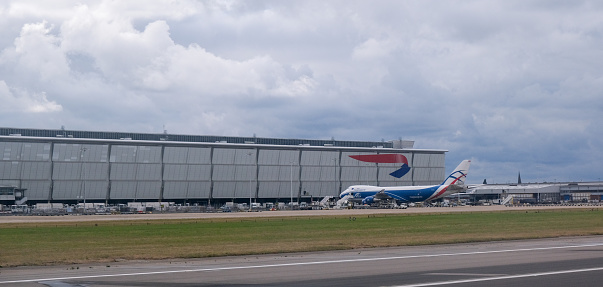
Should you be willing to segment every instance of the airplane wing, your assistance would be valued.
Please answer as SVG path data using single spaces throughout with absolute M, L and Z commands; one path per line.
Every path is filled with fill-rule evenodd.
M 455 192 L 455 194 L 473 194 L 476 192 L 477 188 L 483 186 L 483 184 L 479 184 L 477 185 L 456 186 L 454 188 L 452 184 L 449 188 Z
M 374 195 L 375 200 L 376 199 L 380 199 L 381 200 L 388 199 L 392 199 L 392 197 L 385 193 L 385 189 L 383 189 Z
M 448 190 L 450 190 L 452 192 L 463 192 L 467 191 L 467 187 L 462 185 L 450 185 L 449 187 L 448 185 Z

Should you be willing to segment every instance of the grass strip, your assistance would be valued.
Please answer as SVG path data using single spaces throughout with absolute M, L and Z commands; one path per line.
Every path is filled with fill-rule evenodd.
M 112 262 L 126 260 L 148 260 L 174 258 L 193 258 L 219 256 L 334 250 L 361 248 L 456 243 L 570 236 L 603 235 L 603 212 L 596 209 L 580 210 L 481 212 L 440 214 L 419 214 L 352 216 L 297 217 L 227 219 L 155 220 L 48 223 L 0 224 L 0 266 L 46 265 L 99 262 Z

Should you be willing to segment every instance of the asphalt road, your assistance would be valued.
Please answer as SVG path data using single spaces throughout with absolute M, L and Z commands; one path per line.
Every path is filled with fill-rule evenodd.
M 430 286 L 603 286 L 603 236 L 580 237 L 430 246 L 368 249 L 343 251 L 214 258 L 143 262 L 123 262 L 115 264 L 4 268 L 0 269 L 0 286 L 48 286 L 57 287 L 80 286 L 174 286 L 178 287 L 201 286 Z

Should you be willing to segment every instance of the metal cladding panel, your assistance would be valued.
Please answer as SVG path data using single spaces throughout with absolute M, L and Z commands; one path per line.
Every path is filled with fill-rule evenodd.
M 79 180 L 83 176 L 81 170 L 82 163 L 70 162 L 56 162 L 54 164 L 53 175 L 52 173 L 53 180 Z
M 248 181 L 244 182 L 236 182 L 236 193 L 238 197 L 243 198 L 255 197 L 255 194 L 257 182 L 253 181 L 250 182 Z
M 138 146 L 137 149 L 136 158 L 136 162 L 139 163 L 161 163 L 161 147 L 157 146 Z
M 50 143 L 23 143 L 21 155 L 21 160 L 28 161 L 49 161 L 50 157 L 50 151 L 51 147 Z
M 211 164 L 211 148 L 189 148 L 188 151 L 187 163 L 192 164 Z
M 263 181 L 275 181 L 279 180 L 279 166 L 259 166 L 259 171 L 258 180 Z
M 187 180 L 192 181 L 207 181 L 211 179 L 211 165 L 189 165 L 188 168 Z
M 95 199 L 97 200 L 102 199 L 106 199 L 108 188 L 108 181 L 86 181 L 85 183 L 84 181 L 85 189 L 82 194 L 84 194 L 86 199 Z
M 189 148 L 183 147 L 165 147 L 164 153 L 164 157 L 163 162 L 167 164 L 180 164 L 187 163 L 188 152 Z
M 302 158 L 301 163 L 302 165 L 325 166 L 334 166 L 338 164 L 339 160 L 339 153 L 335 151 L 302 151 Z
M 299 161 L 299 151 L 297 150 L 281 150 L 279 159 L 278 163 L 281 165 L 288 165 L 292 164 L 294 165 L 298 165 Z
M 188 192 L 188 186 L 187 182 L 183 181 L 165 181 L 164 184 L 164 188 L 163 195 L 164 199 L 181 199 L 188 198 L 187 194 Z
M 279 192 L 278 197 L 281 198 L 290 198 L 292 193 L 294 200 L 298 196 L 299 186 L 300 188 L 300 183 L 295 181 L 294 180 L 291 186 L 291 182 L 280 182 Z
M 92 161 L 96 160 L 91 160 L 98 156 L 95 152 L 96 149 L 98 149 L 98 146 L 77 144 L 55 144 L 54 146 L 52 160 L 55 162 L 71 162 Z M 95 161 L 100 161 L 99 159 Z
M 261 181 L 284 181 L 293 179 L 294 181 L 299 179 L 299 166 L 259 166 L 259 175 L 258 179 Z
M 235 179 L 236 181 L 249 180 L 255 180 L 256 178 L 256 166 L 243 166 L 237 165 L 235 169 Z
M 190 181 L 192 182 L 188 182 L 188 196 L 191 198 L 209 198 L 211 185 L 210 182 L 206 181 Z
M 7 179 L 20 179 L 20 175 L 21 167 L 22 163 L 15 161 L 1 161 L 0 164 L 0 179 L 6 180 Z
M 165 200 L 174 199 L 201 198 L 208 198 L 211 184 L 207 181 L 194 181 L 190 182 L 174 181 L 166 181 L 164 184 L 164 189 L 163 196 Z
M 378 171 L 377 167 L 362 167 L 358 170 L 360 170 L 358 179 L 361 180 L 366 181 L 371 180 L 375 181 L 377 178 L 377 171 Z
M 225 181 L 215 181 L 214 184 L 213 194 L 212 198 L 248 198 L 250 193 L 251 188 L 252 198 L 257 184 L 255 181 L 250 182 L 248 181 L 243 182 Z
M 188 165 L 187 165 L 165 164 L 164 169 L 164 175 L 163 173 L 164 180 L 185 180 L 187 179 L 188 169 Z
M 415 153 L 412 165 L 412 167 L 418 168 L 416 167 L 430 167 L 430 164 L 431 154 L 429 154 Z
M 281 182 L 278 181 L 274 182 L 260 182 L 258 198 L 289 198 L 292 196 L 295 200 L 298 196 L 299 190 L 299 182 L 295 182 L 295 180 L 291 186 L 291 182 Z
M 256 151 L 252 149 L 235 149 L 235 154 L 234 163 L 238 165 L 255 165 L 256 163 Z
M 263 165 L 275 165 L 279 162 L 280 154 L 280 150 L 259 150 L 258 160 L 258 164 Z
M 443 154 L 431 154 L 430 157 L 430 167 L 442 167 L 442 169 L 445 165 L 445 155 Z
M 279 170 L 279 177 L 278 179 L 282 181 L 289 180 L 298 180 L 299 178 L 299 171 L 300 167 L 296 166 L 281 166 Z
M 136 170 L 138 165 L 137 164 L 115 163 L 111 165 L 111 172 L 110 174 L 111 180 L 136 180 Z
M 58 144 L 54 144 L 52 159 L 54 162 L 63 161 L 74 161 L 78 159 L 79 155 L 79 148 L 76 153 L 72 155 L 71 152 L 73 144 L 64 144 L 56 143 Z
M 3 160 L 7 161 L 14 160 L 18 160 L 21 153 L 21 151 L 22 143 L 1 142 L 0 145 L 0 149 L 3 153 L 2 161 Z
M 221 181 L 228 180 L 234 180 L 235 170 L 235 166 L 233 165 L 215 165 L 214 167 L 213 176 L 213 180 Z
M 333 166 L 338 165 L 339 161 L 339 152 L 333 151 L 334 152 L 328 151 L 321 151 L 321 156 L 320 165 L 323 166 Z
M 321 167 L 316 166 L 305 166 L 302 168 L 301 179 L 303 181 L 316 180 L 320 180 L 321 171 Z
M 308 166 L 318 166 L 320 165 L 321 153 L 320 151 L 307 151 L 303 150 L 301 154 L 301 165 Z
M 81 155 L 81 161 L 88 162 L 100 162 L 104 163 L 108 162 L 108 145 L 95 145 L 85 144 L 80 147 L 81 152 L 80 157 Z
M 206 148 L 172 147 L 166 147 L 164 151 L 164 163 L 169 163 L 182 164 L 186 163 L 191 164 L 211 164 L 211 148 Z
M 355 167 L 342 167 L 341 174 L 341 180 L 357 180 L 359 179 L 360 169 Z
M 139 181 L 137 185 L 136 197 L 134 198 L 139 199 L 159 199 L 161 190 L 161 182 L 159 181 Z
M 329 196 L 338 196 L 340 192 L 338 188 L 334 182 L 323 182 L 303 181 L 302 184 L 302 190 L 306 191 L 306 193 L 316 197 Z
M 12 180 L 0 179 L 0 185 L 11 186 L 19 186 L 19 185 L 21 181 L 19 180 Z
M 434 182 L 434 184 L 437 184 L 443 182 L 446 176 L 444 167 L 439 168 L 435 167 L 432 167 L 430 173 L 430 180 Z
M 280 182 L 272 181 L 260 181 L 259 184 L 259 192 L 258 197 L 261 198 L 275 198 L 279 197 L 279 191 L 281 187 L 281 183 Z
M 377 178 L 377 167 L 341 167 L 341 180 L 359 181 L 376 180 Z
M 81 174 L 83 179 L 86 180 L 107 180 L 108 178 L 108 170 L 109 164 L 107 163 L 82 163 L 81 166 Z
M 91 200 L 106 199 L 108 188 L 108 181 L 62 181 L 58 181 L 54 181 L 53 196 L 52 196 L 54 200 L 82 200 L 87 199 Z
M 21 174 L 21 178 L 25 180 L 46 180 L 50 179 L 51 175 L 51 162 L 21 162 L 23 168 Z
M 413 170 L 413 174 L 414 172 L 413 178 L 415 182 L 430 182 L 430 168 L 426 168 L 414 167 Z
M 112 146 L 111 151 L 110 158 L 110 162 L 121 163 L 132 163 L 136 161 L 136 155 L 137 147 L 135 146 L 119 145 L 114 145 L 116 146 Z
M 35 181 L 23 180 L 21 183 L 21 188 L 26 188 L 25 195 L 29 200 L 46 200 L 49 198 L 50 188 L 50 180 L 39 181 Z
M 54 180 L 52 199 L 57 200 L 72 200 L 80 198 L 83 200 L 82 185 L 82 181 L 68 181 Z
M 213 154 L 213 164 L 234 164 L 235 154 L 235 149 L 234 149 L 215 148 Z
M 258 163 L 261 165 L 289 165 L 292 163 L 297 166 L 298 161 L 299 151 L 295 150 L 265 150 L 261 149 L 263 150 L 259 150 L 259 156 Z
M 162 167 L 161 164 L 138 164 L 137 168 L 136 169 L 136 179 L 139 180 L 154 180 L 159 181 L 162 179 L 161 170 Z
M 215 198 L 235 198 L 236 184 L 235 182 L 231 181 L 215 181 L 214 184 L 213 189 L 213 193 L 212 197 Z M 238 195 L 241 196 L 241 194 Z
M 339 168 L 334 166 L 324 166 L 322 167 L 318 166 L 316 167 L 312 166 L 302 167 L 302 181 L 318 181 L 316 180 L 325 181 L 333 181 L 338 179 L 339 173 Z
M 136 191 L 137 181 L 112 181 L 111 186 L 110 199 L 136 199 Z

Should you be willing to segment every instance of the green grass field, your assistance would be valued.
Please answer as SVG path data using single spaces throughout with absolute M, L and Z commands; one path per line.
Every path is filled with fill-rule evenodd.
M 184 258 L 331 250 L 374 247 L 455 243 L 568 236 L 603 235 L 603 212 L 596 209 L 535 211 L 513 211 L 489 213 L 416 214 L 394 215 L 374 215 L 354 218 L 338 216 L 320 217 L 277 217 L 270 218 L 128 221 L 113 221 L 54 223 L 0 224 L 0 266 L 45 265 L 149 259 Z

